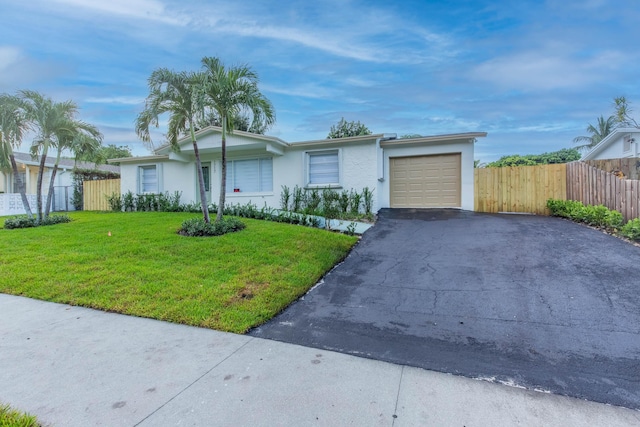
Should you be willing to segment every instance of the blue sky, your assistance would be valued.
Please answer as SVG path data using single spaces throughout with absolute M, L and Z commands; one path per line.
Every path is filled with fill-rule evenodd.
M 267 133 L 291 142 L 325 137 L 332 125 L 342 118 L 361 121 L 375 133 L 420 134 L 425 135 L 477 131 L 490 133 L 476 144 L 476 158 L 488 162 L 506 154 L 539 153 L 572 146 L 572 140 L 600 115 L 611 115 L 614 96 L 625 95 L 640 114 L 640 9 L 637 0 L 470 1 L 341 1 L 95 0 L 0 0 L 0 93 L 32 88 L 59 100 L 74 99 L 81 107 L 81 118 L 101 128 L 107 144 L 129 145 L 138 156 L 149 153 L 133 132 L 133 123 L 147 93 L 146 80 L 154 68 L 167 67 L 176 70 L 198 70 L 202 56 L 217 56 L 227 65 L 248 64 L 260 75 L 260 89 L 276 106 L 277 124 Z M 163 138 L 157 135 L 154 141 L 158 146 Z

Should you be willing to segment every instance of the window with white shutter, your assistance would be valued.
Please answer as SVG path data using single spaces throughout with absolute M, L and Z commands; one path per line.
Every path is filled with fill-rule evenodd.
M 340 161 L 339 150 L 330 150 L 332 151 L 310 152 L 307 153 L 307 185 L 312 186 L 318 186 L 327 185 L 340 186 Z
M 139 193 L 143 194 L 146 193 L 159 193 L 158 178 L 157 169 L 156 165 L 150 165 L 148 166 L 139 166 L 139 173 L 140 174 L 139 181 Z
M 226 193 L 248 193 L 273 192 L 273 167 L 271 158 L 262 158 L 260 159 L 234 160 L 227 162 L 227 170 Z

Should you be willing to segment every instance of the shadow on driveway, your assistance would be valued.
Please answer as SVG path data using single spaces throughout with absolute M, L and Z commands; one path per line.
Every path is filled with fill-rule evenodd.
M 453 210 L 388 210 L 381 210 L 376 226 L 368 231 L 346 260 L 329 273 L 321 284 L 268 323 L 251 331 L 251 335 L 438 371 L 501 382 L 640 410 L 640 248 L 600 232 L 561 219 L 526 215 L 495 215 Z

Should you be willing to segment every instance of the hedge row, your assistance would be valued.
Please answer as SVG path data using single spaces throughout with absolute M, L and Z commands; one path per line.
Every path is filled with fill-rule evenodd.
M 570 219 L 576 222 L 582 223 L 602 229 L 613 234 L 616 234 L 636 241 L 640 241 L 640 218 L 636 218 L 625 223 L 622 214 L 617 211 L 608 209 L 605 205 L 584 205 L 581 201 L 548 199 L 547 206 L 551 210 L 551 215 Z

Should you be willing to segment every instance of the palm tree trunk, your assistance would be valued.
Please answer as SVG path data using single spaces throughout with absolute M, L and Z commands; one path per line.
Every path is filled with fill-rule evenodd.
M 52 203 L 54 188 L 54 183 L 61 155 L 61 150 L 59 147 L 58 150 L 55 164 L 51 174 L 50 183 L 48 191 L 47 202 L 45 207 L 45 211 L 44 218 L 48 218 L 49 216 L 50 210 Z
M 206 195 L 206 191 L 204 183 L 204 177 L 202 169 L 201 161 L 195 135 L 194 130 L 193 124 L 190 124 L 190 130 L 194 152 L 196 160 L 196 165 L 198 177 L 200 194 L 201 205 L 203 216 L 205 223 L 210 223 L 210 218 L 208 208 L 208 203 Z
M 222 125 L 221 150 L 221 181 L 219 201 L 218 209 L 216 219 L 216 221 L 220 221 L 222 219 L 224 210 L 226 187 L 226 170 L 227 166 L 226 161 L 226 117 L 221 117 Z
M 27 215 L 32 219 L 33 215 L 28 200 L 26 196 L 26 189 L 25 187 L 26 183 L 21 180 L 18 170 L 14 155 L 13 153 L 10 153 L 9 156 L 13 172 L 14 178 L 17 184 L 18 190 L 21 195 L 23 206 Z
M 42 156 L 41 157 L 37 179 L 36 197 L 37 199 L 37 218 L 38 222 L 41 222 L 43 218 L 42 193 L 42 184 L 47 153 L 48 151 L 48 140 L 44 144 Z

